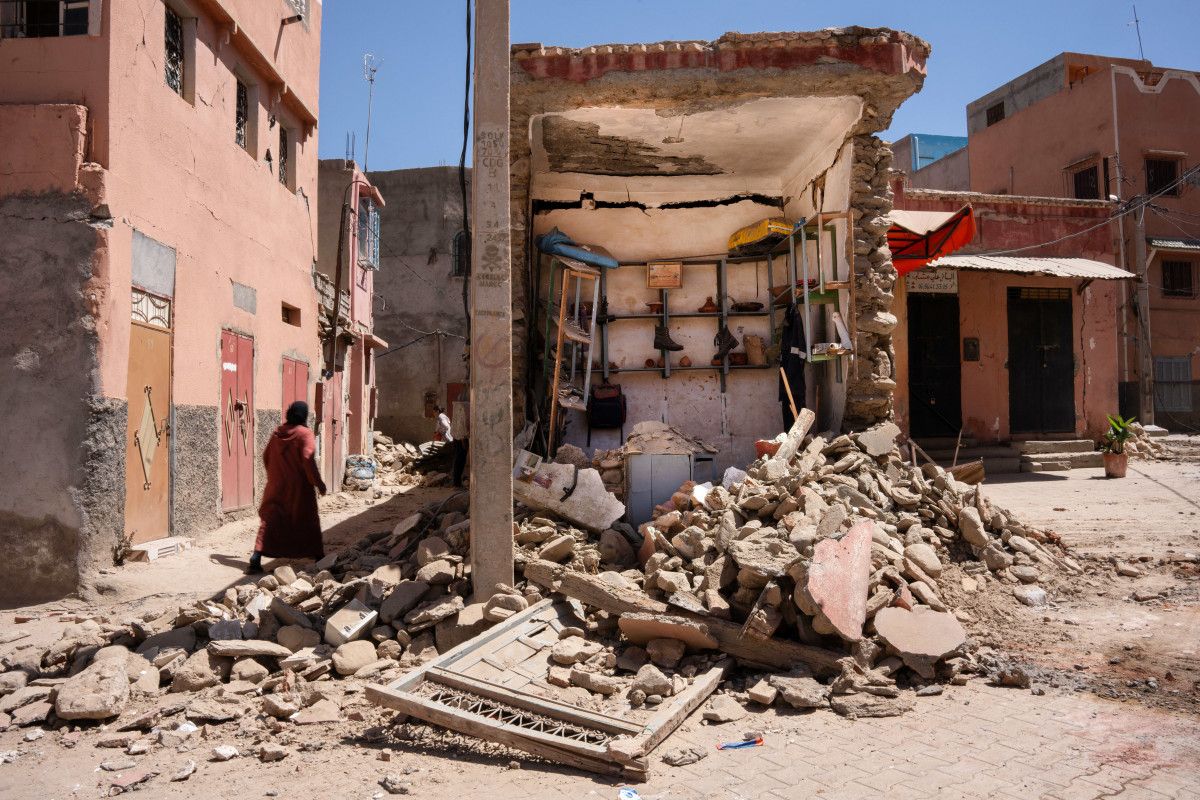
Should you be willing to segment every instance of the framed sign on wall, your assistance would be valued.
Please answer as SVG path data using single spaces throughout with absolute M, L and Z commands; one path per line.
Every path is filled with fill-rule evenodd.
M 682 262 L 649 262 L 647 266 L 647 288 L 654 289 L 680 289 L 682 285 Z

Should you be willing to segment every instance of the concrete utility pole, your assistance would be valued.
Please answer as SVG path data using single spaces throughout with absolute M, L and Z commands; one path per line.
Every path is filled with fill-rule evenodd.
M 1137 299 L 1140 325 L 1139 370 L 1140 421 L 1144 425 L 1153 425 L 1155 416 L 1154 401 L 1154 365 L 1151 347 L 1150 314 L 1149 304 L 1150 300 L 1146 242 L 1144 220 L 1146 210 L 1144 205 L 1134 213 L 1135 225 L 1134 253 L 1136 273 L 1138 277 Z
M 512 407 L 512 354 L 509 129 L 510 119 L 509 0 L 476 0 L 473 177 L 473 227 L 471 293 L 471 555 L 475 601 L 487 601 L 499 583 L 513 584 Z

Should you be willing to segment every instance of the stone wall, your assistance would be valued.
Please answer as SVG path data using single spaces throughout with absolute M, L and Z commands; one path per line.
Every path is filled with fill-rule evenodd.
M 893 416 L 892 395 L 896 385 L 894 378 L 892 336 L 898 320 L 891 312 L 896 274 L 886 236 L 891 223 L 887 215 L 892 209 L 892 192 L 890 186 L 892 155 L 890 148 L 875 136 L 861 135 L 854 138 L 854 159 L 851 181 L 851 214 L 853 222 L 854 258 L 854 342 L 855 360 L 848 381 L 844 429 L 862 429 Z
M 173 497 L 174 529 L 186 535 L 193 535 L 219 527 L 223 523 L 221 511 L 220 448 L 220 416 L 217 406 L 176 405 L 172 444 L 174 451 Z

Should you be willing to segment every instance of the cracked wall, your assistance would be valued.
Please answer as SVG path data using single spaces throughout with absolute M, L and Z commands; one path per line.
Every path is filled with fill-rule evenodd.
M 78 194 L 43 194 L 0 197 L 0 295 L 9 299 L 0 326 L 0 406 L 12 412 L 7 424 L 0 427 L 0 452 L 7 454 L 0 472 L 5 490 L 0 496 L 0 539 L 6 556 L 0 563 L 0 605 L 9 606 L 58 598 L 71 591 L 96 558 L 119 541 L 123 505 L 124 447 L 120 447 L 120 467 L 111 473 L 101 466 L 113 467 L 107 454 L 115 425 L 123 443 L 124 409 L 94 400 L 94 381 L 98 364 L 96 323 L 86 300 L 102 236 L 87 214 L 91 203 Z

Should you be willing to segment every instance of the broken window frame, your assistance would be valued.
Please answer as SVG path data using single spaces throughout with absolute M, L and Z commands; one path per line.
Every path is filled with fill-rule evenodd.
M 249 115 L 249 89 L 240 79 L 236 79 L 235 110 L 235 144 L 249 151 L 247 131 Z
M 357 242 L 357 258 L 359 266 L 374 271 L 379 269 L 379 218 L 378 211 L 373 201 L 368 196 L 360 196 L 357 214 L 358 229 Z
M 281 123 L 279 127 L 278 158 L 278 179 L 281 184 L 290 188 L 291 184 L 289 172 L 291 161 L 289 157 L 289 135 L 287 127 Z
M 164 45 L 165 60 L 164 64 L 166 84 L 180 97 L 184 97 L 185 87 L 186 54 L 183 19 L 172 7 L 165 6 Z

